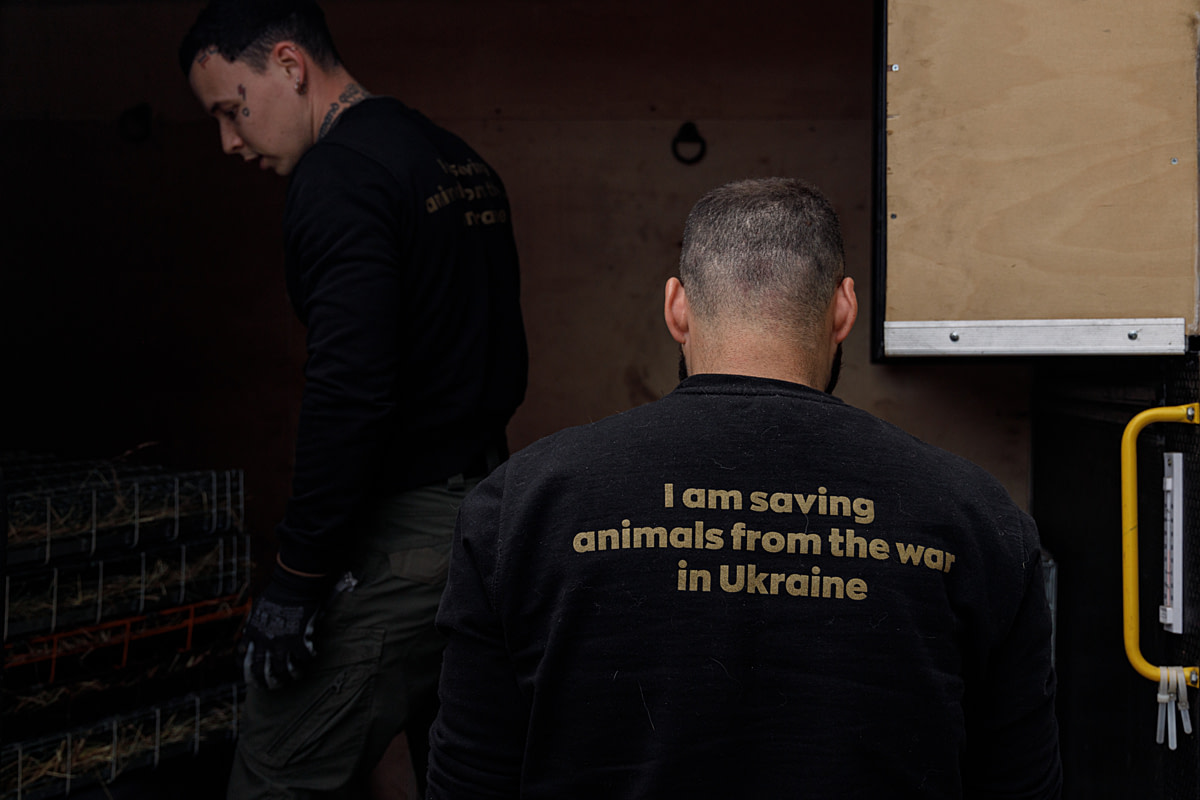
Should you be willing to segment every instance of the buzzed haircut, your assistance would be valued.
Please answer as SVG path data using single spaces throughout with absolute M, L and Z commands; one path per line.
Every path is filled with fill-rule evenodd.
M 319 5 L 309 0 L 213 0 L 200 14 L 181 44 L 178 57 L 181 69 L 187 76 L 199 53 L 213 47 L 230 62 L 240 59 L 259 72 L 265 68 L 272 48 L 277 42 L 288 40 L 300 45 L 315 62 L 327 70 L 342 63 Z
M 737 319 L 784 327 L 782 332 L 806 332 L 816 329 L 844 275 L 844 248 L 838 217 L 827 198 L 815 187 L 801 179 L 771 178 L 736 181 L 710 191 L 692 208 L 685 225 L 679 275 L 691 306 L 698 315 L 712 320 Z

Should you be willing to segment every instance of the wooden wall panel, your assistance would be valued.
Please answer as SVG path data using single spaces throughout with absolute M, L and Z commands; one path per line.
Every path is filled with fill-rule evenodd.
M 855 245 L 865 236 L 868 161 L 861 157 L 870 140 L 866 121 L 700 121 L 696 124 L 708 143 L 706 158 L 693 167 L 675 161 L 669 145 L 678 125 L 651 121 L 511 121 L 500 124 L 463 122 L 455 126 L 503 174 L 513 202 L 515 228 L 523 267 L 523 298 L 531 349 L 531 382 L 528 398 L 510 429 L 515 442 L 522 445 L 552 430 L 598 418 L 659 397 L 675 386 L 678 348 L 668 335 L 661 313 L 665 279 L 676 274 L 684 220 L 692 205 L 710 188 L 744 176 L 804 175 L 825 190 L 854 228 Z M 869 268 L 865 248 L 857 249 L 849 268 L 866 287 Z
M 1196 0 L 1052 2 L 1025 0 L 968 3 L 946 0 L 888 0 L 887 48 L 887 133 L 887 321 L 1181 317 L 1196 331 L 1197 160 L 1196 150 Z

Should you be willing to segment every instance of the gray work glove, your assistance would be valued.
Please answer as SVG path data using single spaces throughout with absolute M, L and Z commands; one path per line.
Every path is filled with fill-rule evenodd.
M 305 667 L 315 656 L 313 637 L 316 619 L 329 595 L 330 580 L 324 576 L 312 577 L 295 574 L 277 565 L 272 577 L 260 595 L 255 599 L 244 629 L 241 647 L 244 653 L 243 669 L 246 682 L 273 689 L 285 686 L 301 676 Z

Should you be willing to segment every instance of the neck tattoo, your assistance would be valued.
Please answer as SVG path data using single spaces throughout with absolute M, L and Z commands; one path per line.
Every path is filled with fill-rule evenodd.
M 332 103 L 323 121 L 318 134 L 318 139 L 323 138 L 333 126 L 336 121 L 345 110 L 371 95 L 357 83 L 349 83 L 339 96 L 338 101 Z

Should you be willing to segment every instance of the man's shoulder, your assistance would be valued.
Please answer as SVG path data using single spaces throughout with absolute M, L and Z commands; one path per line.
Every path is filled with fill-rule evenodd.
M 297 168 L 297 172 L 312 164 L 357 157 L 370 159 L 393 171 L 401 171 L 419 165 L 428 166 L 448 157 L 460 158 L 462 150 L 474 153 L 461 138 L 395 98 L 384 96 L 371 96 L 344 111 L 341 117 L 328 133 L 307 152 Z
M 634 426 L 643 418 L 652 418 L 661 413 L 664 400 L 660 399 L 647 404 L 613 414 L 595 421 L 571 425 L 543 436 L 514 454 L 510 460 L 532 464 L 543 464 L 549 461 L 570 460 L 575 453 L 594 446 L 600 442 L 618 443 L 623 437 L 623 432 Z
M 795 384 L 725 376 L 700 376 L 688 379 L 661 399 L 585 424 L 566 428 L 540 439 L 514 455 L 512 468 L 525 476 L 575 475 L 582 469 L 595 471 L 630 463 L 684 462 L 690 459 L 724 459 L 726 453 L 789 470 L 792 463 L 811 470 L 821 463 L 859 464 L 861 475 L 877 481 L 905 481 L 918 478 L 944 488 L 948 495 L 970 504 L 972 498 L 991 503 L 1009 496 L 997 478 L 969 459 L 926 441 L 888 421 L 823 392 Z
M 303 182 L 321 174 L 331 166 L 338 166 L 363 160 L 385 164 L 407 158 L 414 151 L 414 142 L 419 144 L 423 139 L 410 109 L 392 98 L 382 97 L 369 97 L 344 111 L 328 133 L 308 149 L 296 166 L 292 182 Z
M 345 109 L 340 117 L 318 144 L 353 145 L 370 139 L 373 134 L 391 135 L 433 124 L 422 115 L 393 97 L 372 95 Z
M 676 441 L 680 450 L 687 450 L 689 442 L 705 439 L 715 443 L 721 439 L 742 435 L 739 430 L 745 422 L 742 413 L 744 409 L 736 400 L 776 406 L 825 406 L 824 411 L 851 426 L 879 424 L 893 434 L 910 440 L 918 446 L 925 445 L 898 428 L 824 393 L 796 385 L 791 387 L 778 382 L 763 382 L 729 376 L 703 376 L 688 379 L 659 399 L 605 416 L 595 421 L 569 426 L 540 438 L 514 455 L 516 466 L 543 469 L 556 463 L 568 466 L 577 463 L 585 455 L 617 457 L 625 450 L 661 447 L 665 442 Z M 816 423 L 816 416 L 797 409 L 797 427 Z
M 430 193 L 452 186 L 455 180 L 454 170 L 465 163 L 490 174 L 491 169 L 461 138 L 394 98 L 383 96 L 372 96 L 347 109 L 328 133 L 305 153 L 296 166 L 289 187 L 289 198 L 298 199 L 310 189 L 320 192 L 329 186 L 351 188 L 366 183 L 391 185 L 396 192 L 406 196 L 415 185 Z

